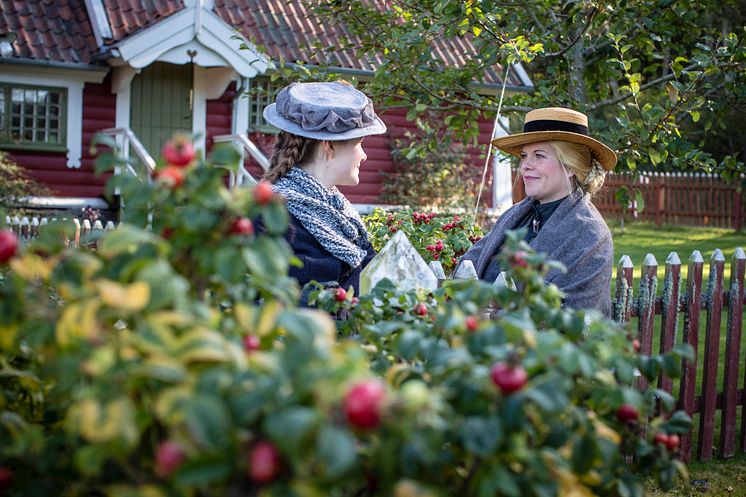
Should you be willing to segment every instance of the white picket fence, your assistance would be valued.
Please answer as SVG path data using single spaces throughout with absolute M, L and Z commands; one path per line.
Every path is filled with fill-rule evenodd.
M 70 221 L 74 227 L 74 232 L 71 228 L 69 235 L 65 237 L 65 243 L 69 246 L 79 246 L 81 240 L 85 240 L 87 236 L 96 231 L 107 231 L 114 230 L 116 226 L 113 221 L 108 221 L 104 225 L 99 219 L 91 223 L 90 219 L 69 218 L 65 217 L 61 218 L 33 217 L 6 216 L 6 224 L 9 229 L 18 236 L 19 240 L 22 244 L 27 243 L 38 237 L 41 227 L 57 221 Z

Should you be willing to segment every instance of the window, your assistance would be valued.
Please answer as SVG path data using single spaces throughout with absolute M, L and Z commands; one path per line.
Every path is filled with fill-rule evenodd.
M 277 133 L 279 130 L 264 120 L 263 116 L 263 112 L 266 107 L 275 101 L 276 94 L 286 85 L 280 80 L 273 81 L 267 77 L 258 77 L 250 80 L 249 105 L 249 132 Z
M 38 148 L 54 150 L 66 150 L 65 110 L 67 93 L 65 89 L 25 86 L 0 83 L 0 147 Z

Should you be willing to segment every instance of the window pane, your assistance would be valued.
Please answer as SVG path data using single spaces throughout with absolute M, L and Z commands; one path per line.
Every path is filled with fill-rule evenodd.
M 46 88 L 14 87 L 7 85 L 0 85 L 0 142 L 12 142 L 30 145 L 60 144 L 64 135 L 64 122 L 61 118 L 63 113 L 62 105 L 65 105 L 64 90 L 58 90 Z M 2 125 L 8 127 L 3 133 Z

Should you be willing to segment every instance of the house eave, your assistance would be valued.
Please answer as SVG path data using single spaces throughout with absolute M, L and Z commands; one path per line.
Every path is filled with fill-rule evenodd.
M 39 73 L 48 74 L 48 69 L 55 69 L 55 73 L 61 77 L 66 77 L 94 83 L 101 83 L 109 72 L 110 68 L 95 65 L 80 63 L 72 63 L 57 61 L 43 60 L 24 58 L 0 59 L 0 65 L 7 67 L 2 72 L 21 72 L 27 74 Z

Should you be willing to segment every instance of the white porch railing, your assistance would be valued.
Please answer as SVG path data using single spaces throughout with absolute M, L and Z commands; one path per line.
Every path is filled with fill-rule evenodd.
M 241 158 L 239 164 L 238 173 L 230 172 L 229 185 L 230 189 L 245 185 L 253 185 L 257 183 L 257 179 L 248 172 L 244 166 L 244 161 L 246 151 L 266 172 L 269 168 L 269 160 L 249 138 L 244 134 L 238 134 L 234 135 L 218 135 L 213 138 L 215 143 L 222 143 L 231 142 L 239 144 Z
M 152 179 L 153 173 L 155 169 L 156 163 L 152 156 L 148 152 L 131 129 L 126 127 L 122 128 L 108 128 L 101 131 L 101 133 L 108 135 L 116 139 L 118 145 L 124 157 L 129 159 L 130 147 L 143 164 L 148 168 L 141 176 L 128 161 L 125 167 L 129 173 L 141 180 L 144 175 L 149 183 Z

